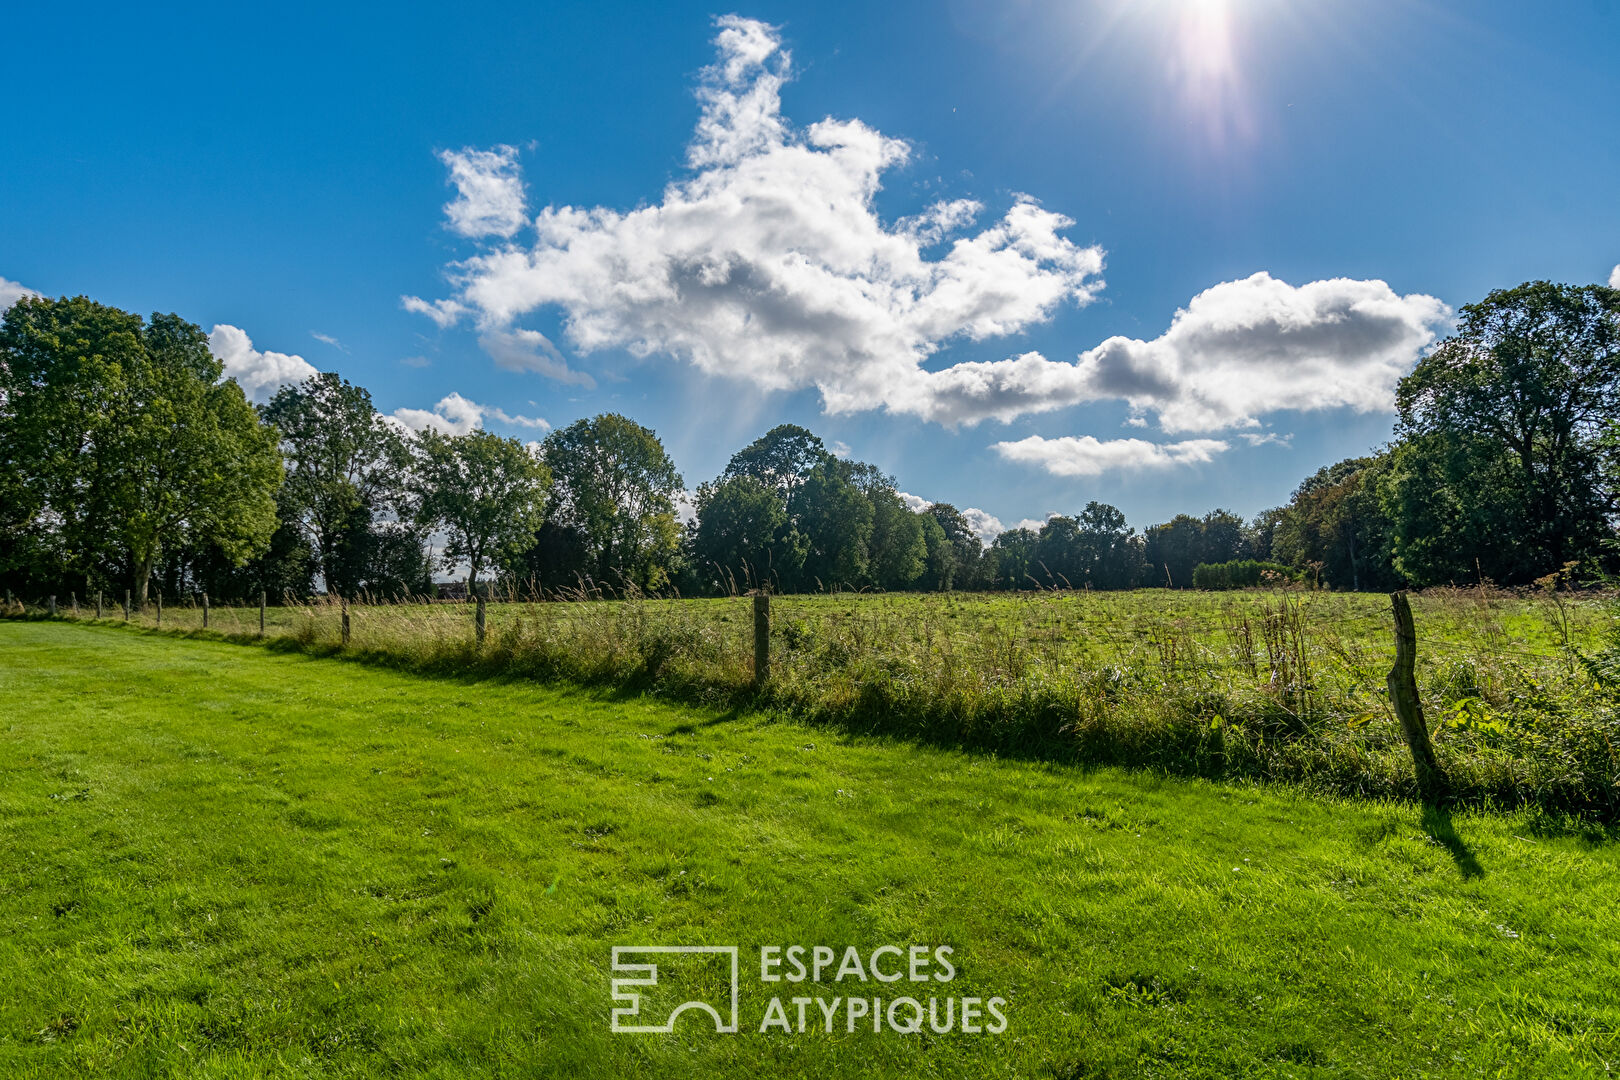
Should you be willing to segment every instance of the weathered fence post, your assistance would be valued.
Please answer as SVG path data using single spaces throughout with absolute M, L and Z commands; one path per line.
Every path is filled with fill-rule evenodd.
M 202 626 L 205 630 L 209 625 L 209 598 L 207 592 L 202 592 Z
M 479 591 L 475 599 L 475 633 L 476 641 L 480 646 L 484 643 L 486 634 L 486 604 L 484 592 Z
M 126 589 L 123 604 L 123 618 L 126 623 L 129 621 L 131 613 L 131 592 Z
M 56 596 L 52 593 L 48 598 L 48 615 L 54 618 L 57 614 L 57 609 Z
M 1394 664 L 1386 678 L 1390 699 L 1398 718 L 1413 758 L 1417 782 L 1424 799 L 1433 802 L 1444 793 L 1445 779 L 1439 767 L 1423 714 L 1415 678 L 1416 643 L 1415 626 L 1407 593 L 1402 590 L 1390 594 L 1395 625 L 1396 654 Z
M 96 617 L 97 621 L 103 617 L 103 593 L 99 589 L 96 594 Z
M 155 624 L 157 628 L 161 628 L 162 610 L 163 610 L 161 590 L 155 592 L 156 620 Z
M 753 597 L 754 623 L 754 685 L 757 690 L 765 688 L 769 678 L 769 652 L 770 630 L 769 594 L 760 591 Z
M 266 591 L 261 589 L 259 600 L 259 636 L 263 637 L 265 633 L 265 623 Z
M 76 597 L 76 592 L 70 590 L 70 608 L 73 616 L 76 620 L 79 615 L 79 609 Z
M 351 632 L 349 608 L 346 597 L 340 597 L 341 615 L 341 644 L 346 647 L 349 645 Z

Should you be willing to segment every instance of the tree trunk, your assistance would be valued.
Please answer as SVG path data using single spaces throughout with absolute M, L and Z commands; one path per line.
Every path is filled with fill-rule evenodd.
M 155 562 L 157 551 L 155 543 L 143 554 L 137 553 L 136 562 L 135 599 L 137 610 L 143 610 L 148 598 L 149 584 Z

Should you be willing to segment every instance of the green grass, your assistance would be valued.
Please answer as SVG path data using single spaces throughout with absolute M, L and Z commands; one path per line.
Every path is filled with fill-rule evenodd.
M 1416 797 L 1411 760 L 1384 690 L 1394 648 L 1386 596 L 1308 591 L 1178 592 L 1144 589 L 1132 593 L 854 594 L 779 597 L 772 600 L 772 681 L 762 697 L 752 687 L 752 611 L 748 598 L 491 604 L 486 643 L 477 646 L 467 604 L 351 604 L 349 644 L 341 645 L 339 606 L 323 603 L 269 610 L 266 635 L 279 647 L 348 654 L 416 672 L 498 675 L 652 692 L 671 700 L 727 707 L 765 707 L 837 730 L 878 733 L 1025 758 L 1130 766 L 1205 778 L 1287 780 L 1327 792 L 1385 798 Z M 1603 821 L 1620 820 L 1620 694 L 1594 680 L 1583 662 L 1616 637 L 1612 595 L 1432 589 L 1416 599 L 1419 690 L 1455 803 L 1500 808 L 1528 805 Z M 257 610 L 214 608 L 209 632 L 257 641 Z M 164 630 L 197 633 L 202 609 L 171 605 L 162 613 Z M 132 621 L 151 628 L 157 612 L 150 610 Z
M 0 622 L 0 981 L 0 1076 L 863 1077 L 1229 1077 L 1604 1076 L 1620 1051 L 1620 850 L 1600 834 L 1525 815 L 1433 814 L 1405 805 L 993 758 L 832 733 L 782 720 L 512 682 L 430 679 L 342 661 L 69 624 Z M 1008 999 L 1004 1034 L 757 1033 L 769 992 L 753 976 L 752 949 L 785 944 L 951 944 L 959 973 L 946 992 Z M 611 947 L 657 942 L 742 945 L 742 1034 L 613 1035 L 609 1030 Z M 838 997 L 850 985 L 825 982 L 807 993 Z

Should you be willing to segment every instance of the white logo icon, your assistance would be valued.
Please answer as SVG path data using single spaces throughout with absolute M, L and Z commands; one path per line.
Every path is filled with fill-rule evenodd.
M 704 1011 L 714 1019 L 716 1033 L 736 1033 L 738 1029 L 738 946 L 614 946 L 612 952 L 612 971 L 630 973 L 631 977 L 613 978 L 611 986 L 613 1000 L 625 1004 L 612 1010 L 611 1030 L 616 1033 L 668 1034 L 673 1032 L 677 1019 L 688 1010 Z M 622 958 L 637 954 L 706 954 L 729 958 L 729 1018 L 709 1002 L 695 1000 L 682 1003 L 673 1009 L 663 1024 L 634 1024 L 625 1021 L 646 1020 L 640 1013 L 642 994 L 635 988 L 658 986 L 659 969 L 655 962 L 631 963 Z

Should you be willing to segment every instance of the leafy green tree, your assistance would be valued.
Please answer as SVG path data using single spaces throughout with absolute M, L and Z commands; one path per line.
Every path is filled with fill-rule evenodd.
M 1617 478 L 1607 473 L 1604 445 L 1620 412 L 1620 290 L 1533 282 L 1489 294 L 1483 301 L 1463 308 L 1456 333 L 1423 358 L 1397 388 L 1398 432 L 1404 441 L 1389 488 L 1398 522 L 1395 557 L 1402 570 L 1419 582 L 1438 580 L 1473 555 L 1483 572 L 1501 582 L 1523 583 L 1572 561 L 1600 559 L 1604 544 L 1612 540 Z M 1444 491 L 1424 490 L 1424 483 L 1442 483 Z
M 136 383 L 148 361 L 144 326 L 141 317 L 82 298 L 23 297 L 0 318 L 0 538 L 0 570 L 54 577 L 61 572 L 83 579 L 87 593 L 100 566 L 124 563 L 114 514 L 117 479 L 123 467 L 124 420 L 134 411 Z
M 958 509 L 953 504 L 936 502 L 923 511 L 939 525 L 947 546 L 937 559 L 930 548 L 930 576 L 936 588 L 943 590 L 954 588 L 976 588 L 988 584 L 983 578 L 984 545 Z
M 698 576 L 711 588 L 729 592 L 733 587 L 756 588 L 772 583 L 774 574 L 785 570 L 791 579 L 803 563 L 804 549 L 803 538 L 789 528 L 785 502 L 778 490 L 753 473 L 737 473 L 699 487 L 696 499 L 697 521 L 692 543 Z M 778 568 L 776 556 L 786 546 L 797 555 Z M 784 537 L 791 537 L 792 545 L 784 544 Z
M 543 455 L 555 481 L 556 516 L 560 523 L 577 529 L 584 540 L 595 580 L 606 585 L 622 580 L 644 588 L 661 588 L 667 583 L 669 566 L 679 547 L 680 530 L 675 517 L 675 499 L 682 491 L 682 479 L 654 432 L 618 414 L 604 414 L 553 432 L 543 441 Z
M 1003 589 L 1021 590 L 1042 584 L 1035 576 L 1038 571 L 1037 560 L 1039 536 L 1036 531 L 1026 528 L 1015 528 L 998 534 L 991 546 L 990 552 L 995 568 L 994 581 Z
M 278 429 L 286 465 L 285 501 L 310 540 L 328 593 L 352 595 L 380 576 L 369 572 L 365 556 L 373 523 L 383 519 L 402 521 L 415 517 L 406 486 L 406 472 L 410 457 L 403 432 L 376 412 L 368 392 L 332 373 L 319 373 L 299 384 L 282 387 L 263 410 L 264 418 Z
M 791 424 L 783 424 L 775 427 L 747 447 L 733 455 L 722 475 L 722 480 L 743 476 L 751 476 L 778 490 L 785 500 L 808 478 L 811 471 L 829 455 L 821 439 L 803 427 Z
M 872 488 L 864 493 L 872 509 L 872 530 L 868 543 L 869 573 L 872 583 L 883 589 L 895 591 L 911 588 L 921 579 L 927 566 L 927 542 L 920 515 L 910 510 L 890 485 L 884 484 Z
M 1323 468 L 1299 486 L 1275 523 L 1270 551 L 1280 563 L 1310 574 L 1320 574 L 1320 580 L 1336 589 L 1390 589 L 1399 583 L 1394 571 L 1391 546 L 1394 524 L 1384 509 L 1379 486 L 1391 463 L 1387 456 L 1348 459 Z
M 134 382 L 135 410 L 123 418 L 119 445 L 122 459 L 115 484 L 117 512 L 134 566 L 136 599 L 143 604 L 154 564 L 165 544 L 207 542 L 238 564 L 264 551 L 277 525 L 275 496 L 283 477 L 275 430 L 263 423 L 234 380 L 220 381 L 223 371 L 200 328 L 173 315 L 154 315 L 145 333 L 147 359 Z
M 482 571 L 491 566 L 515 564 L 535 543 L 544 515 L 551 478 L 547 465 L 524 444 L 477 428 L 463 435 L 445 435 L 429 429 L 418 434 L 411 482 L 416 496 L 416 519 L 423 528 L 443 528 L 448 538 L 441 562 L 446 570 L 465 562 L 469 568 L 469 589 L 476 591 Z
M 7 514 L 10 558 L 28 549 L 34 558 L 50 554 L 61 569 L 84 578 L 87 593 L 116 566 L 130 573 L 136 598 L 144 603 L 157 559 L 164 550 L 212 544 L 229 560 L 238 563 L 262 552 L 275 528 L 275 495 L 282 475 L 272 429 L 263 426 L 234 381 L 221 382 L 222 370 L 201 330 L 173 315 L 154 315 L 148 324 L 137 316 L 81 298 L 25 298 L 8 310 L 0 325 L 0 454 L 7 464 L 5 485 L 19 501 Z
M 874 526 L 873 503 L 854 482 L 852 466 L 829 455 L 821 460 L 795 489 L 789 503 L 789 513 L 808 545 L 798 587 L 822 589 L 856 586 L 866 580 L 870 564 L 868 546 Z

